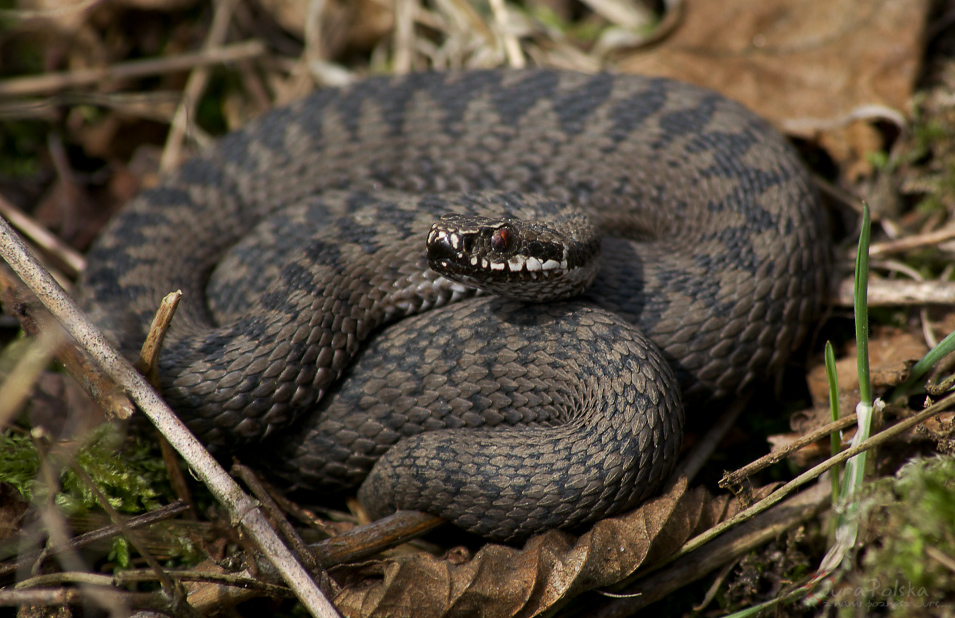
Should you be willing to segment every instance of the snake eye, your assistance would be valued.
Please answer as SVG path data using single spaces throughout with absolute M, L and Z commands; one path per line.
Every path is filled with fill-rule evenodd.
M 503 253 L 510 249 L 513 243 L 513 234 L 508 228 L 500 228 L 495 230 L 490 240 L 490 243 L 493 250 L 498 253 Z

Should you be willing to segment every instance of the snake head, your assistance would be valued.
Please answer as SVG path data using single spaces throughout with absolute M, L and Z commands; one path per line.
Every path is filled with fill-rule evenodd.
M 504 297 L 533 302 L 543 302 L 564 299 L 580 294 L 593 280 L 599 268 L 600 239 L 584 215 L 573 213 L 555 218 L 548 222 L 454 214 L 445 215 L 433 225 L 428 237 L 427 248 L 429 264 L 432 269 L 446 278 Z

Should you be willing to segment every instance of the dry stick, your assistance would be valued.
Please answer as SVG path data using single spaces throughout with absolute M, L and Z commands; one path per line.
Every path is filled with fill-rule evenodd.
M 402 544 L 444 524 L 444 520 L 436 516 L 418 511 L 398 511 L 392 515 L 325 540 L 310 546 L 321 566 L 327 568 L 340 564 L 356 562 Z
M 396 0 L 395 9 L 395 25 L 393 39 L 393 62 L 395 74 L 404 74 L 410 72 L 413 67 L 414 37 L 414 24 L 415 16 L 419 9 L 418 0 Z
M 136 569 L 134 570 L 120 571 L 111 575 L 85 572 L 61 572 L 39 575 L 15 584 L 16 589 L 47 587 L 54 584 L 80 583 L 106 587 L 121 586 L 132 583 L 157 581 L 156 572 L 146 569 Z M 236 576 L 232 574 L 193 570 L 169 571 L 180 582 L 201 582 L 216 583 L 263 592 L 273 595 L 290 596 L 288 588 L 263 582 L 247 576 Z
M 242 479 L 262 505 L 266 512 L 271 515 L 273 521 L 287 541 L 292 547 L 305 567 L 315 576 L 320 569 L 317 564 L 313 555 L 309 550 L 305 542 L 284 516 L 276 503 L 270 496 L 268 491 L 255 473 L 246 466 L 241 464 L 234 464 L 230 471 L 232 475 Z
M 903 432 L 955 404 L 955 395 L 951 395 L 909 418 L 899 422 L 853 447 L 846 450 L 805 472 L 789 482 L 766 498 L 758 502 L 731 518 L 690 540 L 664 562 L 654 566 L 651 570 L 655 570 L 668 562 L 687 554 L 700 547 L 730 528 L 773 506 L 797 488 L 814 479 L 836 465 L 860 453 L 881 445 Z
M 777 451 L 768 454 L 745 466 L 733 472 L 726 472 L 719 482 L 719 487 L 724 489 L 730 486 L 738 485 L 747 478 L 763 469 L 784 459 L 794 452 L 836 431 L 840 431 L 856 423 L 856 414 L 852 413 L 826 425 L 803 436 Z
M 241 525 L 280 572 L 302 603 L 314 616 L 329 617 L 339 615 L 270 526 L 254 501 L 242 491 L 136 370 L 113 349 L 103 336 L 75 306 L 66 294 L 41 267 L 6 221 L 0 218 L 0 255 L 17 273 L 83 348 L 99 361 L 104 370 L 117 382 L 175 448 L 230 514 L 233 525 Z
M 164 297 L 154 317 L 134 367 L 140 373 L 157 389 L 159 385 L 158 360 L 164 339 L 182 296 L 182 292 L 178 290 Z M 174 451 L 169 443 L 162 435 L 158 433 L 158 440 L 162 457 L 166 467 L 170 483 L 177 496 L 189 504 L 190 519 L 198 519 L 197 514 L 188 485 L 180 468 Z
M 248 59 L 260 56 L 266 53 L 266 47 L 261 41 L 253 40 L 222 47 L 157 59 L 136 60 L 117 64 L 107 67 L 81 70 L 70 72 L 53 72 L 35 76 L 0 80 L 0 97 L 9 97 L 47 94 L 66 89 L 89 86 L 106 81 L 132 79 L 167 73 L 185 71 L 197 67 Z
M 83 0 L 77 4 L 42 10 L 6 9 L 0 11 L 0 19 L 24 22 L 31 20 L 46 19 L 54 19 L 59 17 L 76 15 L 89 9 L 103 0 Z
M 73 278 L 85 270 L 85 260 L 83 256 L 67 245 L 60 239 L 30 217 L 25 214 L 2 196 L 0 196 L 0 216 L 4 217 L 17 229 L 32 242 L 41 248 L 64 272 L 68 277 Z
M 55 356 L 66 368 L 68 373 L 72 376 L 90 393 L 109 418 L 114 419 L 129 419 L 134 412 L 135 408 L 116 383 L 101 371 L 96 363 L 85 350 L 73 345 L 64 345 L 57 349 Z M 17 317 L 24 331 L 33 336 L 40 336 L 44 332 L 61 332 L 65 335 L 61 325 L 51 316 L 35 297 L 9 269 L 0 264 L 0 302 L 7 312 Z
M 310 546 L 321 567 L 330 568 L 339 564 L 356 562 L 397 546 L 425 533 L 444 523 L 441 518 L 416 511 L 399 511 L 392 515 Z M 257 596 L 258 592 L 216 583 L 197 586 L 189 595 L 189 603 L 199 611 L 230 607 Z M 281 581 L 268 565 L 260 563 L 256 579 L 269 583 L 276 583 Z
M 868 303 L 869 307 L 902 306 L 919 306 L 927 304 L 950 304 L 955 303 L 955 282 L 934 281 L 884 280 L 870 278 L 868 286 Z M 843 307 L 853 307 L 853 282 L 850 276 L 839 282 L 838 287 L 831 292 L 831 303 Z
M 165 610 L 167 605 L 160 594 L 152 593 L 137 593 L 119 590 L 115 588 L 92 587 L 86 588 L 66 588 L 39 590 L 0 590 L 0 606 L 40 606 L 51 607 L 78 604 L 106 596 L 126 603 L 131 607 Z
M 61 330 L 42 331 L 41 336 L 31 341 L 17 360 L 16 364 L 0 384 L 0 431 L 5 430 L 9 425 L 11 420 L 17 415 L 33 393 L 35 384 L 41 373 L 45 371 L 58 349 L 62 347 L 64 337 Z
M 45 552 L 47 558 L 53 557 L 64 551 L 73 551 L 94 542 L 110 538 L 120 533 L 119 526 L 111 525 L 81 535 L 73 538 L 67 542 L 65 547 L 58 547 L 51 550 L 36 551 L 20 556 L 15 560 L 0 565 L 0 577 L 16 571 L 37 559 Z M 187 505 L 181 501 L 177 501 L 168 505 L 142 515 L 134 517 L 125 522 L 128 528 L 134 529 L 146 526 L 175 516 L 187 509 Z
M 172 122 L 162 154 L 160 162 L 160 171 L 169 171 L 177 165 L 182 145 L 190 118 L 207 84 L 209 73 L 208 65 L 196 66 L 190 74 Z M 237 0 L 217 0 L 213 20 L 203 45 L 203 50 L 207 51 L 218 47 L 225 40 Z
M 168 294 L 163 298 L 150 326 L 147 336 L 141 349 L 139 357 L 134 365 L 135 369 L 145 376 L 148 381 L 154 386 L 158 386 L 158 358 L 167 332 L 182 296 L 181 289 Z
M 909 236 L 895 240 L 871 244 L 869 250 L 870 257 L 880 256 L 904 252 L 923 247 L 935 245 L 950 240 L 955 239 L 955 226 L 951 226 L 947 228 L 927 233 Z M 853 253 L 852 260 L 855 257 Z

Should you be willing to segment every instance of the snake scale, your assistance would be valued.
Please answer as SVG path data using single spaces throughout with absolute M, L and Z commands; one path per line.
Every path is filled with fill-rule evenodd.
M 777 372 L 819 314 L 829 260 L 823 217 L 807 175 L 790 146 L 760 118 L 715 93 L 665 79 L 533 70 L 430 73 L 371 78 L 343 89 L 326 89 L 256 119 L 133 200 L 112 221 L 93 247 L 80 288 L 81 303 L 128 355 L 136 353 L 162 295 L 179 288 L 185 294 L 159 360 L 162 393 L 193 431 L 217 453 L 243 452 L 298 489 L 347 489 L 361 484 L 358 497 L 376 517 L 398 508 L 425 509 L 486 537 L 514 541 L 547 528 L 575 528 L 633 506 L 648 496 L 675 465 L 687 405 L 691 412 Z M 555 203 L 585 212 L 602 237 L 602 261 L 594 283 L 579 297 L 551 303 L 527 303 L 479 293 L 429 270 L 424 246 L 431 224 L 446 213 L 535 218 L 538 207 Z

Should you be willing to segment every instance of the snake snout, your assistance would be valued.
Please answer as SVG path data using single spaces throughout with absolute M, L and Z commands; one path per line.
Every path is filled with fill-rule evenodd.
M 462 258 L 463 254 L 460 250 L 460 241 L 459 237 L 441 231 L 436 224 L 432 229 L 429 235 L 427 245 L 427 252 L 429 264 L 436 271 L 441 272 L 451 268 L 454 263 Z

